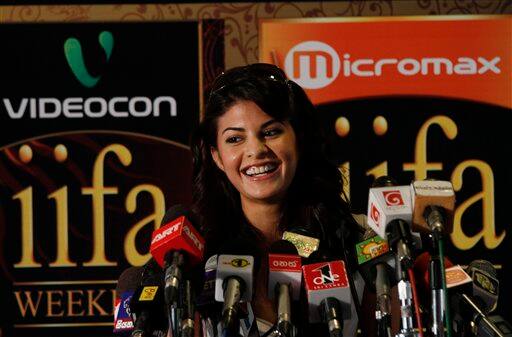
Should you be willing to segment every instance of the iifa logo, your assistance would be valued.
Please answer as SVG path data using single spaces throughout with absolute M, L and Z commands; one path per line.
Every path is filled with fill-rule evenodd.
M 88 71 L 85 64 L 80 41 L 72 37 L 66 40 L 64 44 L 64 51 L 66 59 L 71 70 L 79 82 L 84 86 L 88 88 L 92 88 L 97 84 L 101 77 L 101 76 L 94 77 Z M 98 35 L 98 40 L 106 55 L 106 60 L 109 61 L 113 50 L 114 40 L 112 33 L 104 31 Z
M 502 57 L 496 56 L 488 58 L 480 56 L 470 57 L 466 56 L 452 57 L 431 56 L 418 58 L 407 57 L 403 58 L 394 57 L 377 59 L 371 58 L 354 58 L 348 53 L 338 52 L 329 45 L 320 41 L 304 41 L 296 45 L 289 50 L 285 58 L 285 71 L 289 78 L 293 80 L 306 89 L 320 89 L 327 86 L 337 79 L 340 73 L 345 77 L 367 77 L 374 78 L 391 74 L 409 77 L 419 75 L 469 75 L 500 74 L 501 70 L 498 65 Z M 340 55 L 343 55 L 343 61 L 340 60 Z

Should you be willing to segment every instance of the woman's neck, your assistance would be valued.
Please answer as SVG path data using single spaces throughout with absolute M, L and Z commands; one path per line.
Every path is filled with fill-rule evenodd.
M 279 224 L 281 217 L 282 206 L 279 204 L 256 203 L 242 200 L 242 210 L 249 223 L 259 230 L 264 236 L 269 245 L 280 238 L 279 228 Z

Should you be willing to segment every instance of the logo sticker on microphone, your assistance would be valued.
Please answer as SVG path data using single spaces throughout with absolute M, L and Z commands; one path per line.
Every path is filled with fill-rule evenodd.
M 343 261 L 333 261 L 326 263 L 319 263 L 303 266 L 304 279 L 308 290 L 319 290 L 337 288 L 344 288 L 348 287 L 348 280 Z
M 251 263 L 245 259 L 240 258 L 236 258 L 236 259 L 231 260 L 229 264 L 234 267 L 237 268 L 243 268 L 249 265 Z
M 371 211 L 370 216 L 371 214 L 371 219 L 374 221 L 377 226 L 380 226 L 380 222 L 379 224 L 380 218 L 380 213 L 376 206 L 372 202 L 371 207 Z
M 494 278 L 489 275 L 488 275 L 477 270 L 473 270 L 473 281 L 479 286 L 493 295 L 497 295 L 498 283 L 498 281 Z
M 399 190 L 394 190 L 390 191 L 384 191 L 382 192 L 387 206 L 403 206 L 404 204 L 401 193 Z
M 157 292 L 158 288 L 158 286 L 147 286 L 143 288 L 139 298 L 139 301 L 153 301 Z

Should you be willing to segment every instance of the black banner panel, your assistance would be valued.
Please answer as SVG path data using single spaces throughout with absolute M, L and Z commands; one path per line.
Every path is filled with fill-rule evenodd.
M 0 26 L 1 55 L 0 134 L 0 303 L 4 309 L 0 322 L 4 336 L 111 336 L 112 332 L 116 281 L 122 270 L 132 265 L 139 266 L 148 261 L 151 232 L 158 227 L 167 207 L 177 203 L 191 204 L 191 154 L 187 145 L 192 130 L 199 120 L 201 59 L 200 50 L 202 24 L 197 22 L 162 22 L 155 23 L 8 24 Z M 217 54 L 218 33 L 208 47 L 213 56 Z

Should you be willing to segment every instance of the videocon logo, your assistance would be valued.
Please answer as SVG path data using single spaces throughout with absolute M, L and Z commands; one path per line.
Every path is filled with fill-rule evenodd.
M 92 88 L 97 84 L 101 77 L 102 76 L 92 76 L 88 71 L 85 64 L 80 41 L 72 37 L 66 40 L 64 44 L 64 53 L 69 66 L 77 79 L 82 85 L 88 88 Z M 105 52 L 107 62 L 111 55 L 114 43 L 113 35 L 109 31 L 104 31 L 99 34 L 98 39 L 101 46 Z

